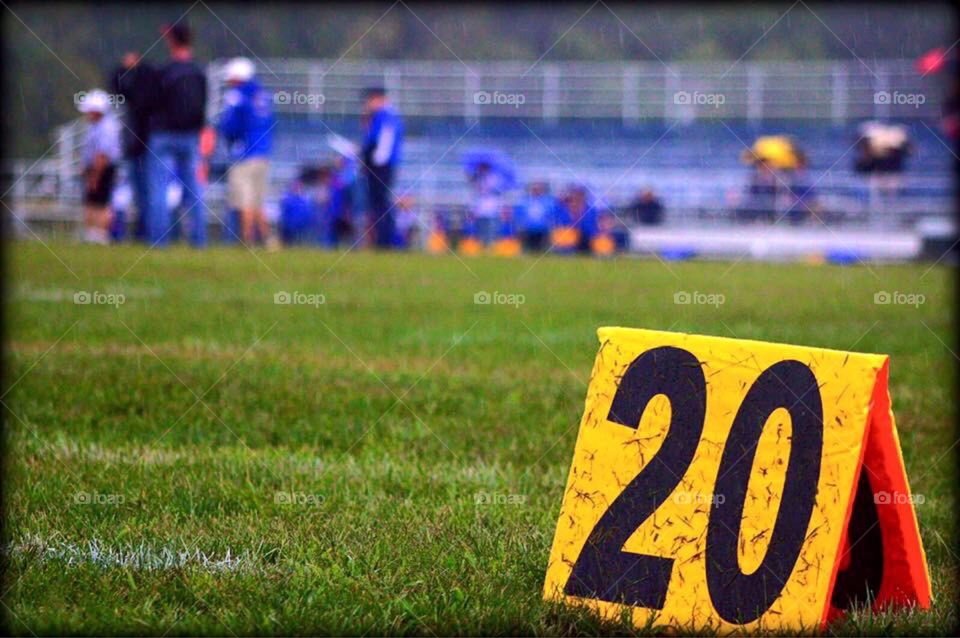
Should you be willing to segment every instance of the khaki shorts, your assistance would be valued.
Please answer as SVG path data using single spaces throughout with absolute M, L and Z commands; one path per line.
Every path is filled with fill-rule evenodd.
M 262 209 L 267 192 L 269 165 L 269 161 L 261 158 L 242 160 L 230 168 L 228 175 L 228 197 L 230 205 L 234 208 L 239 210 Z

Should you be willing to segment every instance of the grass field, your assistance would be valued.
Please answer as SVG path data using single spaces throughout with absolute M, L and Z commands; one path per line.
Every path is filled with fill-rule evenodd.
M 543 578 L 597 343 L 596 328 L 616 324 L 891 354 L 891 389 L 911 487 L 926 500 L 917 509 L 937 600 L 930 612 L 875 616 L 860 611 L 834 633 L 948 633 L 957 625 L 956 487 L 954 326 L 951 318 L 952 271 L 924 266 L 848 267 L 695 262 L 664 265 L 655 260 L 497 259 L 307 252 L 251 253 L 241 248 L 191 252 L 184 248 L 148 252 L 140 247 L 103 248 L 30 242 L 13 245 L 8 262 L 6 421 L 6 575 L 3 600 L 8 628 L 15 633 L 176 634 L 310 633 L 381 634 L 589 634 L 631 631 L 540 600 Z M 877 291 L 923 294 L 922 305 L 876 305 Z M 125 295 L 123 304 L 74 304 L 77 291 Z M 717 305 L 675 305 L 678 291 L 724 295 Z M 474 304 L 480 291 L 517 295 L 515 304 Z M 300 304 L 274 304 L 278 292 L 299 293 Z M 496 495 L 497 504 L 477 504 L 477 494 Z

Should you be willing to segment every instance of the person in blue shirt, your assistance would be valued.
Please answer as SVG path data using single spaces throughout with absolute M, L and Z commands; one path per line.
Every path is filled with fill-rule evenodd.
M 473 215 L 468 212 L 463 219 L 460 228 L 460 234 L 461 238 L 467 238 L 476 239 L 477 235 L 476 223 Z
M 565 195 L 562 199 L 557 201 L 551 216 L 550 217 L 550 229 L 553 230 L 557 228 L 570 227 L 574 225 L 574 221 L 571 215 L 569 205 L 569 198 Z
M 576 185 L 571 188 L 568 199 L 569 213 L 579 233 L 578 251 L 585 252 L 590 252 L 590 243 L 598 231 L 598 218 L 596 206 L 590 202 L 586 188 L 581 185 Z
M 310 242 L 325 248 L 330 248 L 334 246 L 332 227 L 333 202 L 332 171 L 330 164 L 322 164 L 302 167 L 299 180 L 303 188 L 303 194 L 311 203 L 314 214 L 310 228 L 309 237 L 305 236 Z
M 364 135 L 361 154 L 367 179 L 368 203 L 372 217 L 376 248 L 387 249 L 392 246 L 395 232 L 394 216 L 392 206 L 393 186 L 397 167 L 401 159 L 404 131 L 403 123 L 398 113 L 390 103 L 383 88 L 371 88 L 364 93 L 366 98 L 363 121 Z
M 291 183 L 280 204 L 279 228 L 281 241 L 286 245 L 302 244 L 311 242 L 315 239 L 318 217 L 314 201 L 305 191 L 304 182 L 299 178 L 291 182 Z
M 501 212 L 497 233 L 497 239 L 514 239 L 517 235 L 517 228 L 513 213 L 509 208 L 505 208 Z
M 331 164 L 323 164 L 316 168 L 314 179 L 310 186 L 309 192 L 317 212 L 317 242 L 324 248 L 336 248 L 336 240 L 334 231 L 336 215 L 339 211 L 338 199 L 334 181 L 334 170 Z
M 354 189 L 356 181 L 356 162 L 349 158 L 342 156 L 336 159 L 332 167 L 330 202 L 330 244 L 334 247 L 345 243 L 349 245 L 352 241 L 353 233 L 353 218 L 355 207 Z
M 524 249 L 530 251 L 542 252 L 546 246 L 551 228 L 556 218 L 558 201 L 550 194 L 548 184 L 542 181 L 530 182 L 527 194 L 517 203 L 515 210 L 515 222 L 522 238 Z
M 255 244 L 257 233 L 269 246 L 274 242 L 264 212 L 264 203 L 268 187 L 269 159 L 272 143 L 272 130 L 275 124 L 272 106 L 272 96 L 254 79 L 255 65 L 247 58 L 235 58 L 226 65 L 226 77 L 230 88 L 224 96 L 224 109 L 220 117 L 219 130 L 229 147 L 232 164 L 228 173 L 228 194 L 230 205 L 240 211 L 241 233 L 243 242 L 247 245 Z

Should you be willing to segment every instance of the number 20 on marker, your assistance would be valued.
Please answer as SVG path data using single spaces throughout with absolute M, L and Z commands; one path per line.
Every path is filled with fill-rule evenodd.
M 930 583 L 890 405 L 887 357 L 768 343 L 619 328 L 603 328 L 548 566 L 544 590 L 546 599 L 590 606 L 610 619 L 630 610 L 634 623 L 728 631 L 821 628 L 854 605 L 871 604 L 876 608 L 900 605 L 930 606 Z

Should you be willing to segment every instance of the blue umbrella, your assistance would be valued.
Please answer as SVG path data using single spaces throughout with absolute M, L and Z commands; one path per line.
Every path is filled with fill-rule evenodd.
M 487 165 L 492 173 L 499 178 L 500 182 L 499 186 L 502 191 L 509 190 L 517 186 L 516 171 L 512 160 L 504 153 L 496 149 L 482 148 L 470 149 L 462 155 L 462 161 L 465 171 L 471 178 L 475 177 L 481 165 Z

